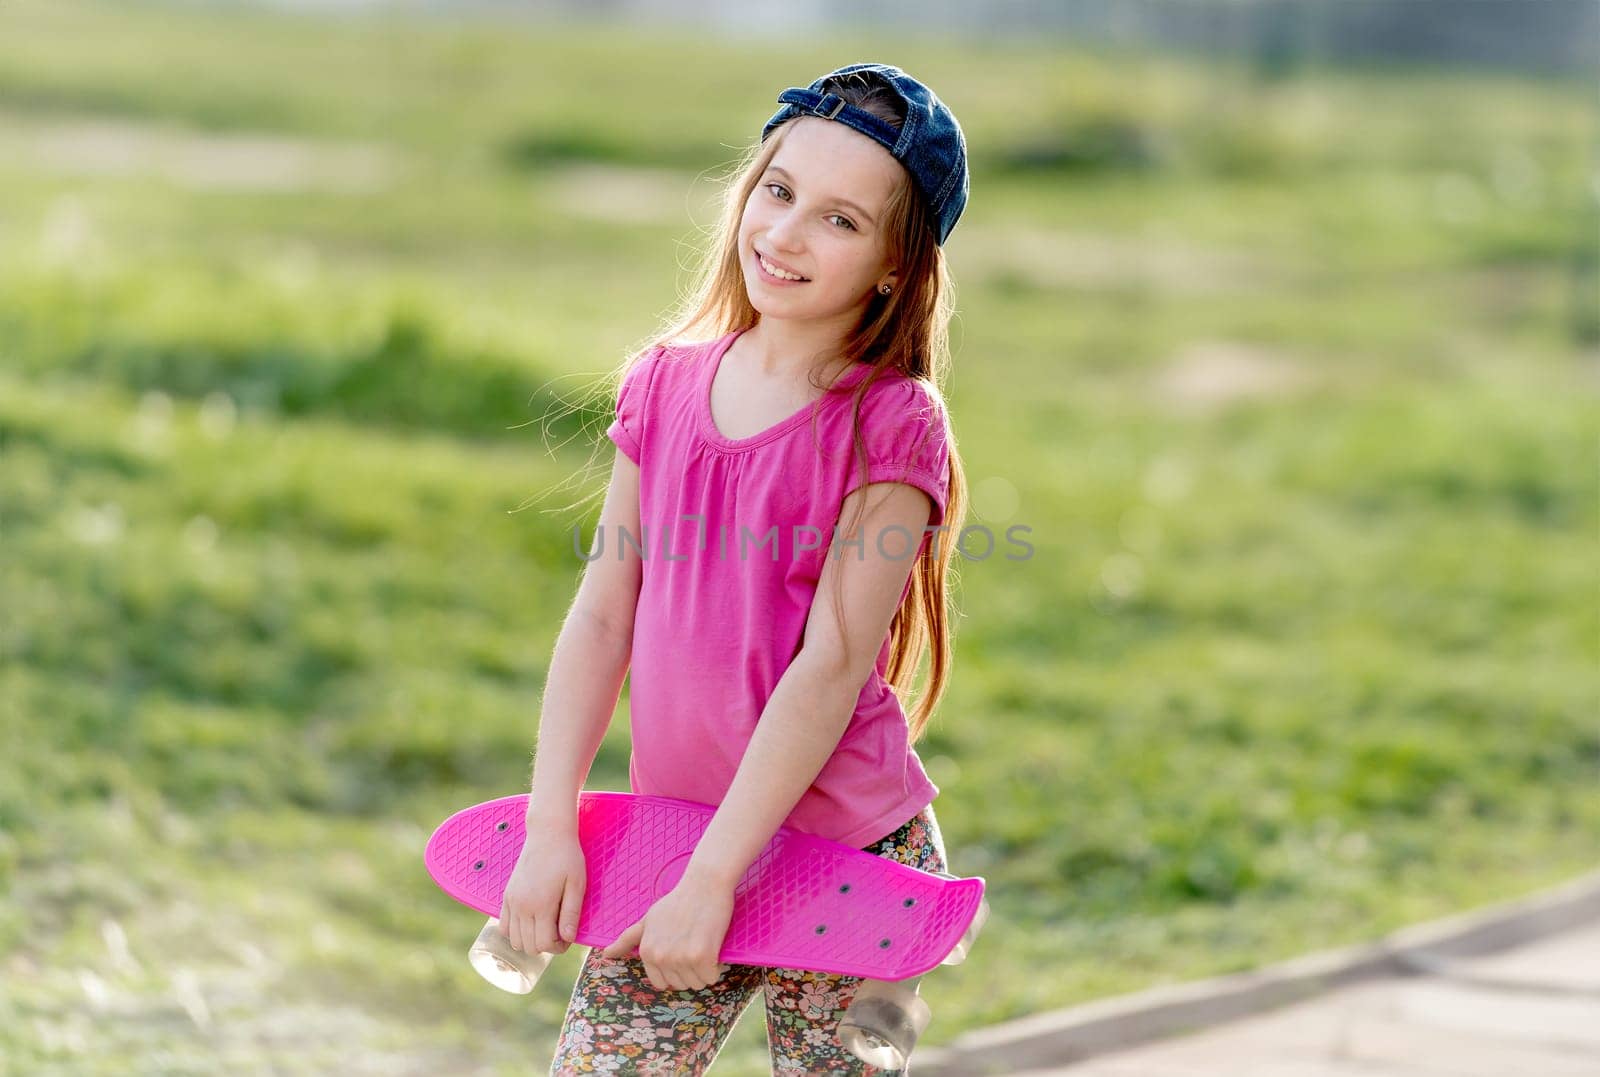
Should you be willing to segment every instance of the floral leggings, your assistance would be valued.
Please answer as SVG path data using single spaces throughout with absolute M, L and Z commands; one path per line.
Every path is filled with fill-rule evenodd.
M 857 978 L 796 970 L 730 964 L 722 979 L 700 990 L 657 991 L 650 985 L 642 962 L 636 957 L 613 959 L 592 948 L 587 954 L 572 993 L 550 1071 L 553 1077 L 595 1073 L 666 1077 L 705 1073 L 741 1014 L 757 992 L 764 992 L 767 1036 L 773 1074 L 886 1074 L 892 1072 L 869 1067 L 842 1047 L 835 1030 L 861 981 Z M 866 851 L 929 871 L 947 870 L 942 838 L 931 805 L 894 832 L 868 847 Z

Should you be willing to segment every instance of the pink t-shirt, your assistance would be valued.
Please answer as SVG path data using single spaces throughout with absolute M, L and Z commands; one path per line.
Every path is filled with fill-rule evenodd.
M 721 803 L 770 695 L 800 648 L 807 618 L 845 495 L 859 486 L 848 394 L 830 394 L 763 431 L 743 438 L 724 438 L 712 420 L 709 399 L 713 376 L 740 330 L 710 342 L 657 346 L 628 371 L 607 436 L 639 467 L 642 566 L 630 666 L 631 786 L 634 792 L 680 797 L 715 804 Z M 887 633 L 873 671 L 861 689 L 852 718 L 829 760 L 785 821 L 795 828 L 862 848 L 891 833 L 934 800 L 938 792 L 909 743 L 905 709 L 884 678 L 890 651 Z M 948 417 L 938 392 L 922 379 L 881 376 L 861 405 L 860 422 L 869 465 L 865 482 L 903 481 L 928 492 L 934 503 L 928 525 L 942 524 L 948 495 Z M 890 530 L 880 538 L 885 555 L 906 557 L 917 534 Z M 835 388 L 854 387 L 871 367 L 863 363 L 842 375 Z M 620 533 L 605 534 L 602 556 L 617 557 Z M 858 547 L 841 545 L 838 557 L 863 557 Z

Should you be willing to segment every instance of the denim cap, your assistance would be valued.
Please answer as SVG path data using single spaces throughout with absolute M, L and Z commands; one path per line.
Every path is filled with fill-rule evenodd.
M 965 138 L 954 115 L 929 88 L 893 66 L 875 63 L 859 63 L 842 67 L 814 81 L 809 88 L 788 87 L 776 97 L 781 106 L 762 129 L 762 142 L 782 122 L 800 116 L 816 116 L 840 122 L 884 145 L 908 172 L 927 206 L 938 244 L 942 246 L 964 209 L 969 191 Z M 836 94 L 821 92 L 827 80 L 854 73 L 876 74 L 900 97 L 905 107 L 905 121 L 899 129 L 870 112 L 847 103 Z

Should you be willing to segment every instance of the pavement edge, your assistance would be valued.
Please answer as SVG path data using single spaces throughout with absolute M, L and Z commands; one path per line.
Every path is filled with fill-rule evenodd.
M 1551 935 L 1600 917 L 1600 869 L 1533 894 L 1396 930 L 1373 941 L 1305 955 L 1256 969 L 1181 984 L 1167 985 L 1030 1016 L 962 1034 L 944 1046 L 916 1052 L 907 1071 L 919 1077 L 972 1077 L 982 1074 L 1003 1074 L 1036 1067 L 1066 1065 L 1086 1058 L 1276 1008 L 1355 981 L 1384 975 L 1411 975 L 1449 960 L 1485 954 Z

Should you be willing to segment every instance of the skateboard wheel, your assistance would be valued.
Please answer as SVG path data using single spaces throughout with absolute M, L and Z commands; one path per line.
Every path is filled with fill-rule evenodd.
M 505 991 L 520 994 L 529 994 L 555 955 L 541 952 L 529 954 L 513 949 L 509 940 L 498 932 L 498 919 L 490 917 L 469 950 L 469 960 L 475 970 L 488 982 Z
M 961 939 L 940 964 L 955 965 L 963 962 L 986 922 L 990 911 L 987 902 L 980 900 L 976 914 Z
M 892 1070 L 903 1069 L 921 1033 L 931 1020 L 931 1010 L 917 992 L 919 977 L 904 981 L 862 980 L 837 1030 L 841 1044 L 856 1057 L 871 1066 Z

